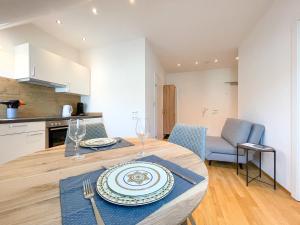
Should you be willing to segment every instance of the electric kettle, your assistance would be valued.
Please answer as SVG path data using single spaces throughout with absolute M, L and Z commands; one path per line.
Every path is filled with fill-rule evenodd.
M 70 117 L 73 111 L 73 109 L 71 105 L 64 105 L 63 108 L 62 113 L 62 117 Z

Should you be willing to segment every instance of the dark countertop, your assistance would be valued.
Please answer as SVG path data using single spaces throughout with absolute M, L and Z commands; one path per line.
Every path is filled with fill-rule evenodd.
M 67 120 L 77 118 L 102 118 L 102 113 L 87 113 L 86 115 L 82 116 L 76 116 L 66 117 L 58 116 L 40 117 L 23 117 L 12 119 L 5 119 L 7 118 L 0 119 L 0 124 L 13 123 L 30 122 L 47 121 L 54 121 Z

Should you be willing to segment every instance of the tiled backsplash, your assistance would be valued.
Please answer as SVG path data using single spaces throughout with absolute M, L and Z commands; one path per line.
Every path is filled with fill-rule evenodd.
M 53 88 L 44 87 L 42 86 L 24 83 L 20 83 L 15 80 L 6 78 L 0 77 L 0 100 L 8 100 L 21 99 L 25 101 L 26 105 L 18 108 L 18 117 L 25 117 L 46 116 L 61 115 L 62 105 L 69 104 L 73 106 L 74 110 L 76 110 L 76 104 L 80 101 L 80 97 L 78 96 L 59 93 L 56 93 Z M 0 118 L 6 118 L 6 105 L 0 105 Z

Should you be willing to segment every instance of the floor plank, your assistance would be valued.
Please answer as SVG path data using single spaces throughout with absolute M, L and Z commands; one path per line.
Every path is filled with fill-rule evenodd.
M 236 176 L 236 170 L 233 164 L 230 164 L 214 162 L 211 167 L 207 165 L 209 173 L 209 188 L 205 198 L 199 207 L 194 211 L 193 216 L 198 225 L 300 225 L 300 202 L 294 201 L 285 190 L 280 187 L 279 186 L 275 192 L 272 187 L 256 181 L 250 183 L 247 188 L 245 184 L 245 176 L 242 175 Z M 254 175 L 257 171 L 252 166 L 250 174 Z M 266 176 L 262 176 L 264 180 L 271 182 Z

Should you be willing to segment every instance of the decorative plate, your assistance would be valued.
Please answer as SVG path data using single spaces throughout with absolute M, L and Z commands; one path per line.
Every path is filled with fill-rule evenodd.
M 165 197 L 172 191 L 174 184 L 174 177 L 170 171 L 162 166 L 152 163 L 139 161 L 141 162 L 130 162 L 125 164 L 121 164 L 109 169 L 102 173 L 97 182 L 97 193 L 104 199 L 115 204 L 129 206 L 135 206 L 147 204 L 157 201 Z M 118 192 L 114 191 L 113 189 L 117 190 Z
M 117 141 L 117 140 L 113 138 L 98 138 L 94 139 L 91 139 L 83 141 L 80 142 L 80 146 L 83 147 L 102 147 L 112 145 L 118 142 Z
M 168 173 L 160 166 L 156 164 L 147 162 L 133 162 L 113 168 L 107 177 L 107 183 L 109 188 L 113 191 L 122 195 L 131 196 L 145 195 L 150 194 L 160 189 L 165 186 L 168 180 Z

